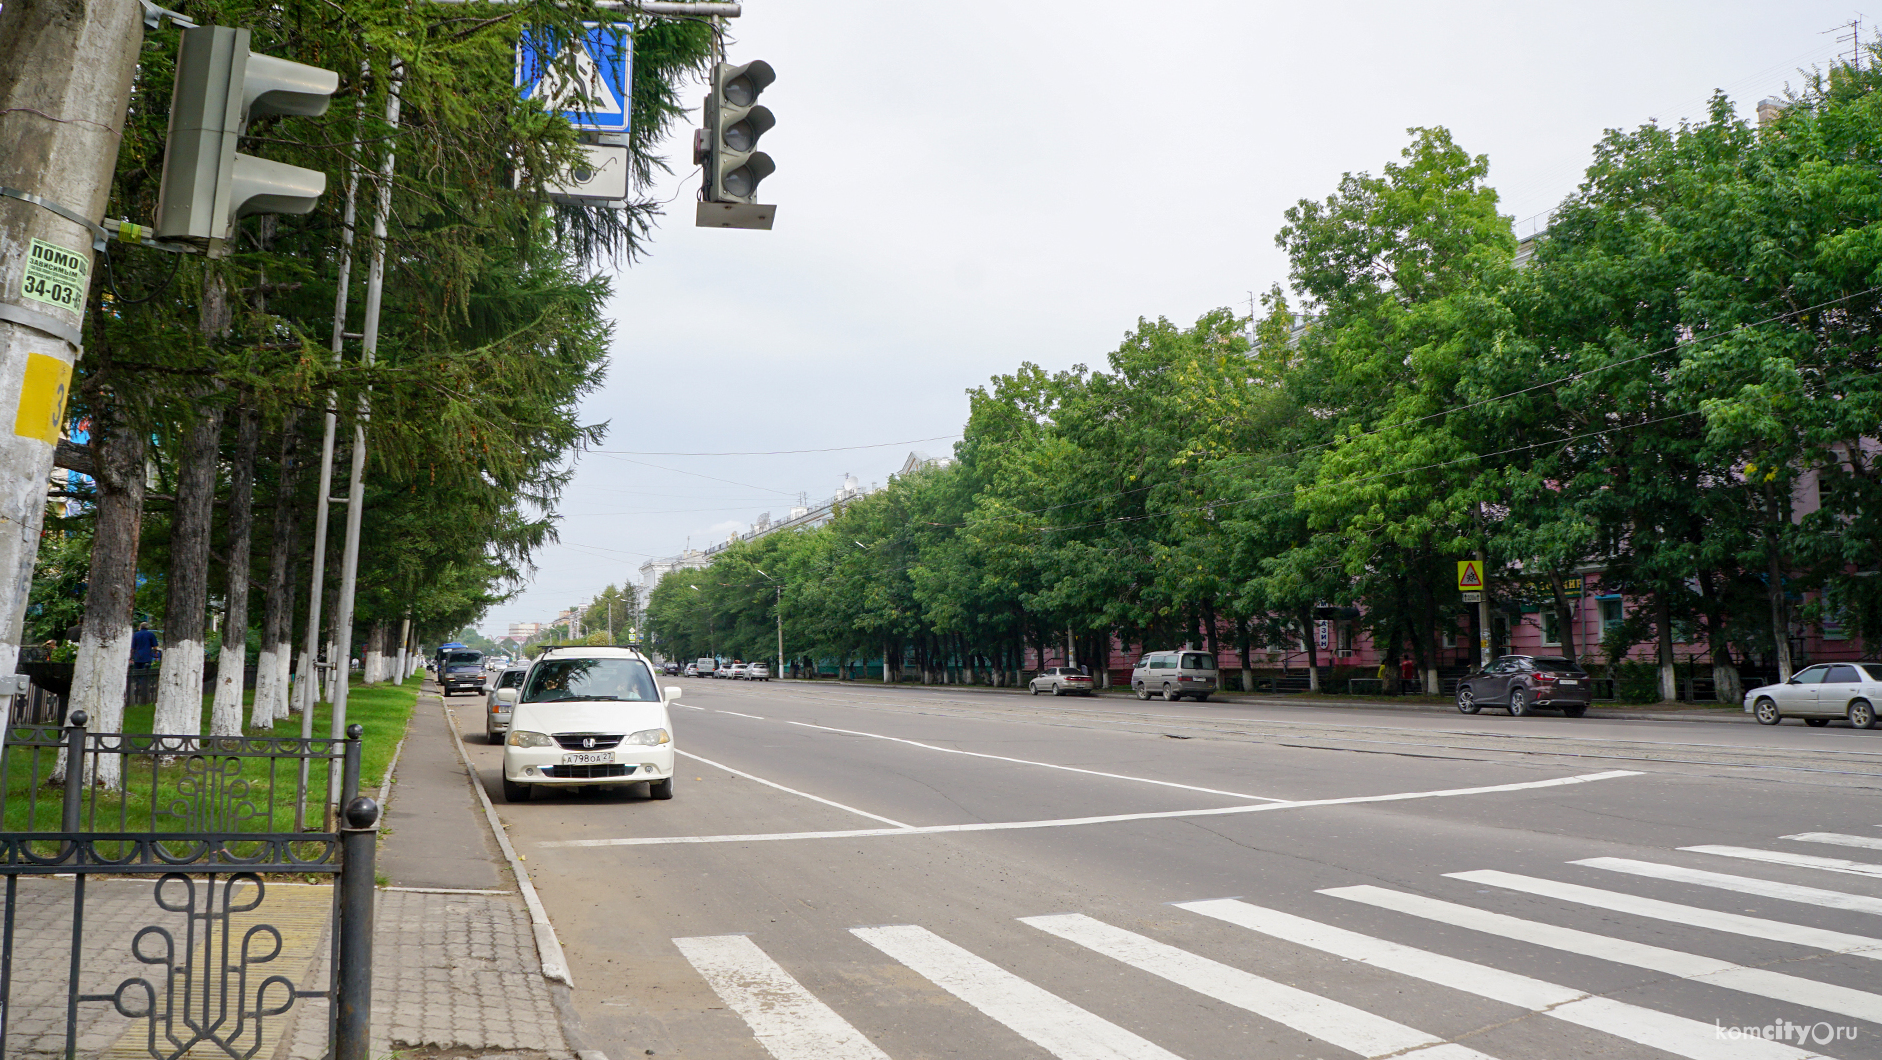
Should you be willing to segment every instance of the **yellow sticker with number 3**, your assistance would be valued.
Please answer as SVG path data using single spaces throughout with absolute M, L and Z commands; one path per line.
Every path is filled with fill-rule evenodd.
M 65 412 L 72 369 L 71 364 L 56 357 L 29 352 L 13 431 L 18 436 L 36 439 L 51 445 L 57 445 Z

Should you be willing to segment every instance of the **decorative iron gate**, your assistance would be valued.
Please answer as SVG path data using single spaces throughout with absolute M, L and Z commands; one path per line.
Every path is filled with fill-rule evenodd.
M 346 740 L 88 733 L 84 711 L 72 711 L 67 727 L 10 727 L 0 754 L 0 874 L 4 879 L 4 914 L 0 929 L 0 1058 L 33 1055 L 76 1057 L 107 1051 L 168 1059 L 209 1056 L 246 1060 L 274 1047 L 290 1020 L 324 1019 L 324 1055 L 335 1060 L 366 1060 L 368 1047 L 377 803 L 358 794 L 362 727 L 349 726 Z M 269 966 L 284 957 L 283 931 L 260 918 L 271 887 L 323 884 L 331 891 L 324 982 L 310 985 Z M 87 884 L 123 887 L 136 880 L 151 888 L 143 924 L 123 940 L 87 936 Z M 325 808 L 327 781 L 338 772 L 342 820 L 331 830 L 295 831 L 311 805 Z M 69 953 L 55 952 L 61 895 L 52 877 L 70 877 Z M 124 899 L 93 904 L 113 911 L 106 929 L 124 933 Z M 328 1002 L 318 1017 L 308 1003 Z

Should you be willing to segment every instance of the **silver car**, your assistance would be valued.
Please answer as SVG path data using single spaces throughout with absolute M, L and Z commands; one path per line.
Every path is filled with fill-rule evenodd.
M 1191 651 L 1165 651 L 1146 654 L 1132 671 L 1132 689 L 1139 700 L 1146 700 L 1159 693 L 1165 701 L 1175 701 L 1187 696 L 1198 702 L 1205 702 L 1217 688 L 1217 668 L 1215 658 L 1207 652 Z
M 506 668 L 497 675 L 486 697 L 486 742 L 493 744 L 498 743 L 499 735 L 510 728 L 511 711 L 529 668 L 527 665 L 514 665 Z
M 1035 696 L 1045 691 L 1055 696 L 1074 694 L 1089 696 L 1095 695 L 1095 680 L 1076 667 L 1061 666 L 1047 668 L 1029 682 L 1029 692 Z
M 1788 682 L 1752 688 L 1744 696 L 1744 711 L 1753 714 L 1762 725 L 1777 725 L 1786 717 L 1798 717 L 1812 727 L 1826 726 L 1832 719 L 1845 718 L 1854 728 L 1871 729 L 1877 726 L 1876 702 L 1882 701 L 1882 663 L 1822 663 L 1810 666 L 1795 674 Z

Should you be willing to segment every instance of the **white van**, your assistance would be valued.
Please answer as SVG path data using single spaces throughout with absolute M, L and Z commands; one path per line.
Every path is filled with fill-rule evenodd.
M 697 672 L 697 676 L 709 678 L 717 676 L 718 665 L 716 659 L 709 657 L 700 657 L 693 665 Z
M 1206 651 L 1164 651 L 1149 653 L 1139 660 L 1131 675 L 1132 688 L 1138 700 L 1148 700 L 1153 695 L 1160 695 L 1167 701 L 1176 701 L 1186 696 L 1198 702 L 1205 702 L 1218 687 L 1218 672 L 1215 658 Z

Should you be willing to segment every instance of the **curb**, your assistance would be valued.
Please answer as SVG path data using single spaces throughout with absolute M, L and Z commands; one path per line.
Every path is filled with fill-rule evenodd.
M 467 780 L 481 806 L 491 831 L 510 867 L 529 912 L 543 977 L 572 988 L 574 984 L 559 940 L 531 881 L 477 776 L 476 770 L 469 759 L 454 714 L 445 707 L 445 716 L 453 734 L 454 745 L 466 770 Z
M 1360 700 L 1299 700 L 1258 694 L 1246 697 L 1234 694 L 1213 700 L 1211 705 L 1230 706 L 1275 706 L 1367 710 L 1409 713 L 1454 714 L 1456 708 L 1433 704 L 1399 704 Z M 1756 721 L 1736 708 L 1722 707 L 1663 712 L 1604 710 L 1592 707 L 1585 717 L 1597 720 L 1640 720 L 1715 723 L 1737 723 Z M 884 685 L 879 682 L 856 682 L 834 679 L 817 681 L 783 678 L 788 682 L 803 686 L 849 687 L 867 689 L 961 692 L 986 695 L 1024 695 L 1026 690 L 968 685 L 921 685 L 910 683 Z M 1093 699 L 1129 699 L 1131 694 L 1113 689 L 1099 691 Z

